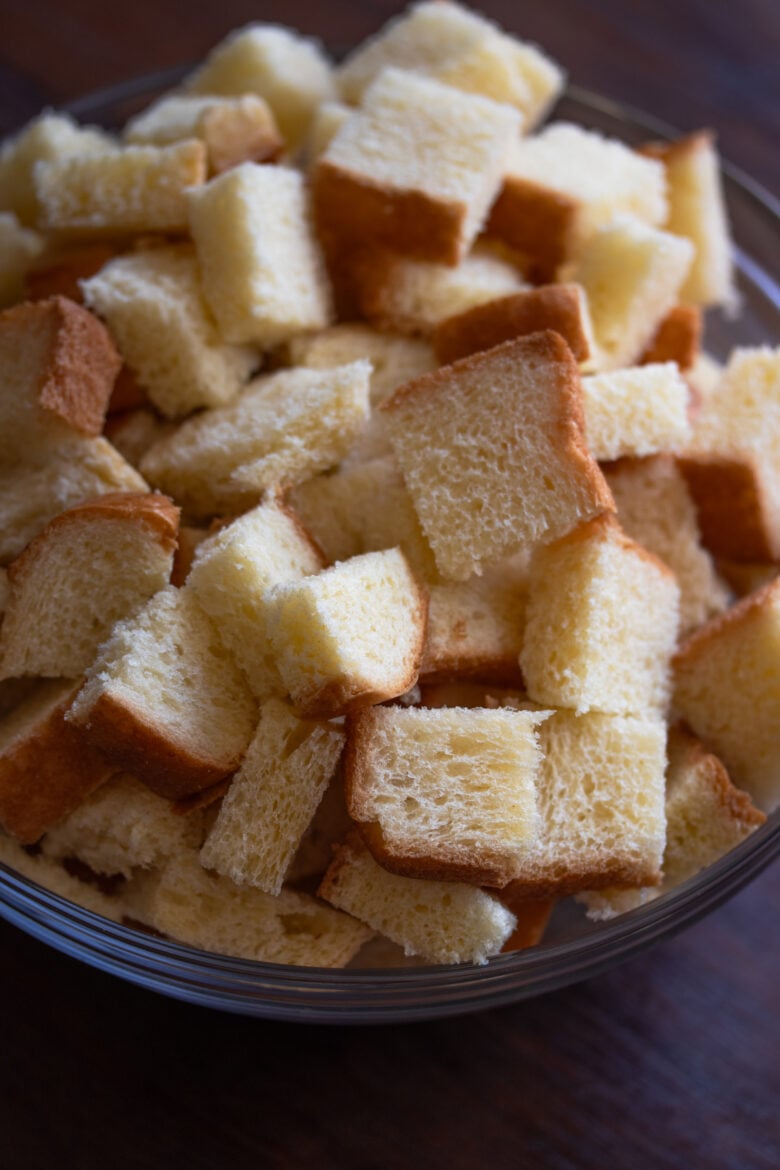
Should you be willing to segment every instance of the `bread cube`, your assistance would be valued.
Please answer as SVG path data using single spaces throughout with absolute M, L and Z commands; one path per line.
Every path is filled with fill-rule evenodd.
M 267 101 L 287 143 L 291 148 L 297 147 L 303 140 L 319 103 L 336 98 L 330 63 L 317 40 L 302 37 L 286 27 L 271 24 L 255 23 L 233 31 L 211 52 L 204 65 L 186 80 L 185 87 L 189 92 L 211 95 L 233 95 L 256 94 Z
M 639 715 L 650 711 L 664 714 L 670 695 L 670 660 L 676 644 L 679 619 L 679 589 L 671 569 L 626 537 L 613 517 L 603 516 L 589 522 L 555 543 L 537 551 L 531 564 L 525 634 L 520 663 L 530 697 L 539 703 L 571 708 L 579 714 L 590 712 Z
M 509 710 L 421 709 L 396 707 L 373 707 L 350 717 L 345 762 L 345 788 L 349 813 L 357 823 L 372 853 L 384 868 L 406 876 L 502 887 L 519 875 L 524 855 L 533 850 L 540 828 L 537 805 L 537 784 L 541 758 L 536 728 L 546 714 Z
M 213 535 L 199 548 L 187 580 L 188 587 L 211 618 L 224 645 L 244 671 L 256 696 L 262 698 L 272 693 L 283 693 L 283 688 L 268 640 L 268 592 L 273 586 L 319 572 L 324 566 L 323 558 L 294 513 L 271 499 L 245 514 Z
M 588 518 L 614 506 L 601 473 L 584 444 L 579 370 L 561 337 L 547 331 L 513 341 L 444 368 L 401 388 L 381 409 L 386 411 L 391 440 L 412 500 L 442 577 L 463 581 L 486 566 L 542 541 L 553 540 Z
M 624 456 L 639 456 L 683 448 L 690 440 L 692 434 L 689 418 L 690 391 L 675 362 L 652 364 L 585 377 L 582 381 L 587 441 L 593 456 L 600 461 L 614 460 Z
M 680 304 L 673 307 L 661 321 L 655 334 L 640 358 L 640 364 L 644 365 L 657 363 L 676 362 L 681 371 L 688 373 L 693 370 L 699 357 L 702 328 L 702 312 L 694 305 Z
M 394 67 L 418 72 L 468 92 L 474 92 L 517 107 L 524 116 L 525 125 L 529 126 L 541 119 L 562 88 L 564 78 L 561 69 L 534 46 L 502 33 L 495 23 L 455 3 L 445 4 L 425 2 L 416 4 L 384 26 L 377 35 L 363 42 L 348 56 L 337 72 L 338 86 L 346 100 L 359 105 L 366 90 L 384 68 Z
M 121 922 L 127 908 L 121 897 L 107 896 L 96 887 L 71 875 L 58 863 L 40 853 L 32 854 L 15 840 L 0 832 L 0 862 L 59 897 L 112 921 Z
M 178 529 L 179 511 L 165 496 L 123 493 L 106 495 L 60 514 L 33 540 L 9 568 L 10 595 L 0 634 L 0 679 L 27 675 L 57 678 L 76 678 L 85 671 L 114 624 L 140 607 L 169 582 Z
M 112 416 L 107 419 L 104 433 L 116 449 L 133 467 L 137 467 L 146 453 L 154 443 L 174 432 L 176 424 L 163 419 L 151 409 L 132 409 Z
M 312 166 L 324 152 L 332 140 L 353 112 L 349 106 L 337 101 L 326 101 L 317 107 L 310 124 L 307 136 L 305 150 L 305 159 L 308 166 Z
M 683 476 L 674 457 L 667 455 L 657 455 L 644 459 L 622 460 L 613 467 L 605 469 L 605 475 L 617 505 L 618 519 L 626 535 L 655 555 L 674 571 L 680 590 L 680 633 L 684 635 L 725 609 L 730 601 L 729 590 L 719 578 L 711 556 L 702 546 L 695 508 Z
M 642 153 L 664 164 L 668 187 L 669 213 L 663 225 L 670 233 L 690 239 L 695 247 L 694 260 L 680 295 L 682 300 L 704 306 L 733 304 L 735 299 L 729 226 L 721 179 L 719 160 L 712 132 L 700 131 L 671 143 L 651 143 L 644 147 Z
M 284 144 L 269 106 L 258 96 L 251 94 L 230 98 L 173 93 L 163 97 L 127 123 L 124 132 L 125 141 L 132 144 L 167 145 L 196 137 L 206 146 L 209 174 L 218 174 L 244 162 L 274 161 L 282 151 Z
M 519 115 L 509 107 L 400 70 L 387 69 L 371 84 L 360 110 L 347 120 L 319 159 L 313 173 L 313 194 L 316 220 L 319 232 L 364 245 L 386 247 L 415 258 L 457 265 L 473 243 L 499 186 L 509 145 L 521 126 Z
M 57 859 L 77 858 L 96 873 L 108 875 L 120 874 L 129 879 L 136 868 L 149 869 L 159 867 L 181 850 L 199 848 L 203 833 L 203 818 L 199 810 L 185 815 L 175 811 L 169 802 L 149 790 L 147 786 L 128 774 L 121 773 L 111 778 L 67 816 L 50 829 L 41 842 L 46 857 Z
M 664 169 L 657 161 L 642 157 L 622 143 L 566 122 L 555 122 L 537 135 L 516 141 L 510 154 L 501 191 L 490 213 L 489 231 L 528 257 L 539 280 L 554 280 L 561 266 L 576 259 L 594 233 L 615 221 L 620 215 L 630 215 L 653 227 L 662 225 L 667 211 Z
M 134 909 L 134 916 L 160 932 L 182 943 L 215 953 L 263 962 L 314 967 L 344 967 L 373 933 L 365 925 L 303 893 L 285 889 L 276 897 L 254 887 L 240 886 L 201 867 L 196 852 L 184 852 L 173 857 L 162 870 L 146 879 Z
M 298 483 L 340 462 L 368 418 L 369 362 L 361 361 L 328 370 L 285 370 L 253 380 L 232 405 L 204 412 L 184 422 L 175 434 L 156 443 L 142 461 L 142 470 L 154 484 L 177 499 L 195 516 L 207 517 L 219 512 L 237 514 L 258 503 L 265 490 Z
M 431 962 L 448 963 L 469 962 L 482 964 L 498 953 L 515 928 L 516 918 L 496 897 L 473 885 L 411 878 L 389 873 L 375 861 L 357 831 L 353 831 L 338 849 L 318 891 L 321 898 L 360 919 L 401 946 L 407 955 L 419 955 Z
M 424 643 L 427 600 L 399 549 L 360 555 L 313 576 L 277 586 L 269 595 L 268 631 L 280 674 L 298 712 L 305 717 L 339 715 L 353 709 L 402 695 L 416 682 Z
M 677 302 L 694 254 L 693 245 L 687 240 L 656 229 L 634 219 L 621 218 L 598 230 L 584 247 L 575 271 L 575 279 L 584 286 L 588 298 L 596 341 L 600 351 L 599 368 L 606 370 L 634 364 L 640 357 L 656 333 L 660 323 Z
M 60 296 L 37 303 L 24 303 L 0 313 L 0 377 L 4 391 L 0 401 L 0 457 L 7 465 L 33 460 L 36 455 L 80 435 L 100 435 L 109 397 L 121 360 L 106 330 L 90 313 Z
M 43 247 L 43 240 L 37 233 L 21 226 L 15 215 L 11 213 L 0 212 L 0 308 L 4 308 L 24 299 L 25 283 L 26 274 Z
M 771 812 L 780 802 L 780 579 L 774 580 L 692 634 L 682 645 L 674 660 L 674 707 L 692 730 L 723 762 L 733 782 L 748 792 L 761 810 Z
M 16 465 L 0 473 L 0 563 L 6 564 L 19 555 L 30 541 L 57 515 L 65 509 L 97 496 L 118 491 L 138 492 L 149 490 L 146 482 L 106 439 L 75 437 L 22 466 Z
M 291 863 L 333 775 L 344 746 L 344 729 L 322 722 L 300 720 L 285 703 L 271 697 L 262 707 L 259 725 L 239 771 L 234 777 L 200 853 L 201 864 L 228 877 L 237 884 L 256 887 L 270 894 L 279 894 Z
M 38 162 L 61 160 L 71 157 L 102 154 L 114 148 L 114 140 L 101 129 L 92 126 L 80 127 L 69 115 L 44 112 L 31 121 L 13 138 L 5 142 L 0 150 L 0 210 L 13 212 L 22 224 L 29 227 L 37 225 L 40 213 L 39 205 L 35 190 L 34 173 Z
M 130 146 L 90 156 L 79 156 L 38 163 L 35 168 L 35 191 L 41 209 L 40 224 L 45 230 L 82 235 L 185 231 L 188 223 L 185 189 L 206 182 L 206 151 L 201 141 L 189 140 L 168 147 Z
M 112 763 L 85 742 L 78 730 L 65 721 L 64 717 L 75 697 L 79 684 L 64 679 L 40 684 L 25 700 L 0 720 L 0 825 L 24 845 L 34 843 L 54 824 L 69 813 L 116 770 Z
M 67 717 L 124 770 L 130 771 L 157 793 L 170 799 L 179 799 L 213 785 L 236 770 L 252 736 L 256 721 L 256 703 L 241 671 L 225 651 L 216 630 L 190 591 L 170 586 L 156 594 L 139 613 L 117 624 L 86 675 L 86 681 Z
M 594 356 L 595 345 L 586 297 L 581 287 L 575 284 L 557 284 L 516 292 L 461 311 L 439 322 L 434 333 L 434 347 L 440 364 L 447 364 L 510 340 L 539 331 L 550 330 L 559 334 L 567 344 L 577 362 L 586 362 Z
M 329 323 L 331 312 L 329 291 L 321 257 L 309 220 L 307 196 L 302 175 L 293 169 L 245 163 L 189 194 L 190 223 L 202 273 L 204 292 L 225 341 L 270 347 L 306 330 L 321 329 Z

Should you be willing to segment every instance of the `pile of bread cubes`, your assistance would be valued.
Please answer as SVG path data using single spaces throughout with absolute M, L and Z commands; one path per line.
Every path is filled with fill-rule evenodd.
M 739 348 L 723 367 L 700 347 L 703 309 L 735 309 L 728 229 L 711 133 L 636 149 L 547 115 L 563 87 L 564 72 L 541 52 L 457 4 L 424 0 L 334 66 L 319 45 L 286 28 L 258 23 L 229 35 L 196 71 L 114 134 L 45 112 L 0 153 L 0 546 L 4 616 L 0 633 L 0 859 L 16 871 L 96 912 L 223 955 L 319 967 L 474 962 L 539 942 L 556 901 L 574 894 L 593 918 L 609 918 L 668 891 L 742 841 L 780 800 L 780 350 Z

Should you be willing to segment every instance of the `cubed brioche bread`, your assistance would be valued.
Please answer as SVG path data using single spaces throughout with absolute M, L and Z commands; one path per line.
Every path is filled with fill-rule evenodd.
M 177 539 L 179 511 L 165 496 L 121 493 L 105 495 L 57 515 L 9 567 L 10 597 L 0 632 L 0 678 L 28 675 L 55 678 L 77 678 L 90 666 L 100 645 L 116 622 L 131 615 L 169 582 Z
M 643 365 L 659 363 L 676 362 L 680 370 L 688 374 L 694 369 L 700 354 L 700 344 L 703 324 L 701 310 L 694 305 L 680 304 L 673 307 L 660 322 L 655 334 L 640 357 L 639 364 Z
M 682 461 L 682 468 L 695 501 L 704 543 L 718 556 L 739 561 L 772 561 L 780 559 L 780 347 L 735 348 L 717 386 L 705 397 L 695 423 L 693 439 Z
M 185 231 L 187 227 L 186 189 L 206 181 L 206 149 L 202 142 L 191 139 L 168 147 L 130 146 L 90 156 L 77 156 L 36 164 L 34 175 L 36 197 L 41 208 L 40 223 L 45 230 L 70 235 L 113 235 L 128 233 Z
M 667 832 L 663 861 L 663 881 L 660 886 L 610 890 L 582 894 L 577 898 L 587 906 L 588 917 L 597 920 L 606 920 L 655 898 L 685 881 L 737 845 L 765 822 L 766 818 L 753 804 L 749 796 L 732 784 L 722 763 L 695 738 L 677 726 L 672 728 L 669 733 L 665 804 Z
M 370 85 L 359 111 L 346 121 L 320 157 L 313 171 L 313 193 L 316 222 L 320 233 L 374 247 L 385 247 L 418 259 L 457 264 L 473 244 L 499 187 L 509 147 L 521 124 L 520 116 L 510 107 L 401 70 L 387 69 Z
M 689 417 L 690 389 L 674 361 L 661 364 L 651 364 L 584 377 L 582 381 L 587 441 L 593 456 L 600 461 L 610 461 L 626 456 L 639 456 L 684 448 L 690 440 L 692 432 Z
M 724 366 L 711 354 L 702 350 L 697 355 L 692 367 L 686 371 L 686 376 L 702 402 L 707 400 L 719 386 L 724 373 Z
M 146 482 L 106 439 L 75 437 L 27 465 L 17 465 L 0 472 L 0 563 L 7 563 L 19 555 L 30 541 L 61 511 L 97 496 L 120 491 L 141 492 L 148 490 Z
M 286 703 L 271 697 L 262 707 L 259 725 L 241 766 L 233 780 L 200 852 L 201 864 L 226 876 L 239 885 L 251 885 L 272 894 L 279 894 L 293 859 L 332 778 L 343 749 L 344 733 L 343 728 L 320 721 L 301 720 Z
M 200 407 L 219 407 L 234 399 L 260 361 L 257 353 L 249 347 L 224 344 L 202 293 L 197 259 L 191 246 L 181 243 L 117 257 L 82 285 L 86 304 L 105 320 L 118 348 L 155 406 L 168 418 L 181 418 Z
M 182 852 L 171 859 L 163 869 L 145 879 L 134 908 L 136 917 L 146 924 L 175 940 L 210 952 L 268 963 L 315 967 L 344 967 L 374 932 L 362 923 L 302 893 L 285 889 L 276 897 L 254 887 L 238 886 L 227 878 L 207 871 L 198 861 L 197 853 Z
M 256 23 L 233 31 L 211 52 L 203 65 L 186 79 L 185 88 L 191 92 L 210 95 L 233 95 L 256 94 L 267 101 L 286 141 L 291 148 L 298 146 L 304 138 L 319 103 L 336 97 L 330 63 L 318 42 L 301 36 L 292 30 L 278 25 Z
M 368 416 L 369 362 L 360 361 L 332 369 L 322 370 L 299 369 L 282 371 L 253 380 L 232 405 L 204 412 L 185 422 L 175 434 L 154 445 L 142 461 L 143 472 L 154 485 L 174 496 L 192 515 L 209 517 L 215 513 L 238 513 L 257 503 L 266 489 L 299 483 L 337 464 L 360 432 Z
M 0 825 L 10 834 L 24 844 L 34 843 L 54 824 L 69 813 L 106 780 L 116 769 L 107 759 L 85 742 L 78 730 L 64 720 L 80 685 L 64 679 L 42 683 L 22 702 L 0 720 Z
M 619 522 L 627 535 L 660 559 L 674 571 L 680 590 L 680 634 L 686 634 L 725 609 L 730 601 L 729 591 L 716 572 L 711 556 L 702 546 L 694 505 L 682 474 L 673 456 L 661 454 L 644 459 L 627 459 L 605 469 L 605 475 L 616 502 Z
M 323 558 L 294 513 L 273 499 L 269 499 L 218 531 L 200 546 L 187 579 L 187 586 L 213 621 L 222 642 L 244 672 L 258 698 L 284 691 L 268 638 L 268 592 L 274 586 L 318 572 L 324 567 Z
M 120 454 L 132 467 L 138 467 L 146 453 L 155 443 L 173 433 L 177 424 L 163 419 L 152 409 L 140 408 L 126 411 L 107 418 L 104 430 L 105 435 Z
M 400 549 L 391 550 L 369 553 L 341 562 L 319 574 L 276 586 L 268 596 L 268 632 L 282 680 L 298 712 L 304 716 L 331 716 L 401 695 L 416 683 L 423 649 L 427 611 L 427 596 L 414 577 Z
M 375 861 L 356 829 L 352 831 L 338 849 L 318 891 L 320 897 L 366 923 L 401 946 L 407 955 L 418 955 L 432 962 L 445 963 L 469 962 L 483 964 L 500 950 L 515 928 L 516 918 L 496 897 L 473 885 L 410 878 L 390 873 Z
M 523 556 L 493 567 L 465 582 L 433 583 L 429 589 L 429 611 L 425 645 L 420 672 L 421 679 L 430 682 L 439 679 L 473 677 L 511 683 L 520 681 L 518 658 L 523 642 L 527 596 L 527 564 Z
M 58 859 L 76 858 L 97 874 L 112 875 L 120 874 L 129 879 L 137 868 L 148 869 L 157 868 L 182 850 L 199 848 L 203 835 L 203 816 L 199 810 L 184 815 L 174 810 L 170 803 L 129 774 L 122 773 L 113 777 L 85 799 L 76 809 L 50 829 L 42 840 L 42 849 L 47 857 Z
M 287 347 L 286 356 L 290 365 L 321 369 L 344 365 L 364 358 L 371 362 L 370 400 L 372 407 L 377 406 L 399 386 L 436 368 L 437 361 L 430 344 L 425 340 L 392 333 L 381 332 L 365 324 L 342 323 L 312 334 L 303 334 L 291 339 Z
M 702 742 L 722 760 L 734 784 L 747 791 L 761 810 L 771 812 L 780 802 L 780 579 L 774 580 L 692 634 L 683 644 L 674 659 L 674 707 Z
M 173 93 L 164 96 L 126 124 L 124 131 L 125 141 L 132 144 L 166 145 L 194 138 L 200 139 L 206 147 L 209 173 L 218 174 L 244 162 L 274 161 L 285 146 L 269 106 L 262 98 L 249 93 L 234 97 L 222 97 Z
M 327 148 L 332 140 L 353 112 L 349 106 L 339 101 L 325 101 L 318 106 L 314 114 L 307 133 L 304 155 L 306 164 L 311 167 Z
M 502 887 L 519 875 L 525 855 L 534 850 L 540 831 L 537 802 L 540 753 L 536 727 L 547 715 L 509 710 L 423 709 L 376 706 L 349 718 L 345 762 L 345 788 L 349 813 L 356 820 L 373 855 L 386 869 L 406 876 Z
M 267 349 L 305 331 L 328 326 L 331 314 L 330 295 L 322 259 L 310 222 L 307 193 L 302 174 L 290 168 L 245 163 L 189 193 L 189 217 L 203 280 L 203 289 L 224 340 L 235 343 L 251 343 Z
M 4 390 L 0 403 L 0 457 L 6 465 L 32 461 L 36 455 L 79 434 L 95 436 L 100 434 L 108 401 L 121 360 L 104 326 L 83 308 L 60 296 L 35 303 L 24 303 L 0 313 L 0 376 Z
M 667 211 L 664 170 L 658 162 L 641 157 L 624 144 L 569 123 L 557 122 L 544 129 L 540 134 L 515 141 L 509 156 L 501 192 L 491 211 L 488 230 L 528 257 L 539 280 L 554 280 L 562 265 L 575 261 L 592 235 L 625 214 L 650 225 L 661 226 Z
M 589 240 L 583 249 L 572 277 L 584 287 L 588 298 L 596 341 L 600 352 L 599 361 L 601 369 L 613 369 L 633 364 L 638 360 L 656 333 L 661 322 L 678 301 L 681 288 L 692 263 L 694 248 L 690 241 L 655 228 L 632 218 L 624 216 L 599 229 Z
M 576 361 L 582 363 L 593 357 L 595 345 L 586 297 L 581 287 L 575 284 L 556 284 L 517 292 L 462 311 L 439 322 L 432 341 L 440 364 L 447 364 L 515 338 L 548 329 L 559 334 L 569 347 Z
M 24 299 L 27 273 L 43 249 L 43 238 L 36 232 L 22 226 L 13 213 L 0 212 L 0 309 L 4 308 Z
M 586 448 L 583 433 L 582 403 L 578 367 L 560 336 L 547 331 L 522 338 L 460 361 L 402 387 L 381 409 L 387 412 L 391 441 L 419 519 L 443 577 L 463 581 L 483 567 L 541 541 L 553 540 L 588 518 L 614 506 L 601 473 Z
M 14 871 L 15 875 L 20 875 L 57 896 L 112 921 L 120 922 L 125 912 L 124 900 L 120 897 L 106 895 L 95 886 L 71 875 L 62 865 L 39 852 L 33 854 L 12 838 L 0 832 L 0 863 Z
M 134 774 L 160 795 L 173 799 L 184 797 L 218 782 L 235 771 L 252 736 L 256 720 L 256 704 L 244 675 L 224 649 L 213 625 L 190 591 L 169 586 L 154 596 L 140 612 L 115 626 L 87 674 L 87 680 L 68 716 L 93 745 L 102 747 L 117 764 Z
M 360 313 L 380 329 L 415 335 L 431 336 L 442 321 L 458 313 L 528 288 L 515 265 L 486 245 L 479 243 L 455 266 L 375 251 L 356 266 L 354 276 Z
M 422 2 L 414 5 L 352 51 L 337 71 L 337 84 L 345 100 L 359 105 L 366 90 L 384 68 L 394 67 L 417 72 L 468 92 L 480 93 L 497 101 L 514 105 L 523 114 L 526 127 L 535 124 L 546 112 L 562 88 L 564 79 L 563 71 L 537 48 L 505 34 L 492 22 L 458 4 Z
M 663 227 L 674 234 L 690 239 L 695 247 L 695 255 L 690 271 L 681 291 L 681 300 L 704 306 L 734 304 L 734 294 L 730 234 L 720 172 L 720 165 L 713 134 L 708 131 L 700 131 L 672 143 L 651 143 L 642 148 L 642 153 L 664 164 L 667 179 L 669 211 Z
M 540 703 L 570 708 L 582 713 L 592 711 L 639 716 L 649 712 L 664 714 L 670 695 L 670 660 L 676 644 L 679 619 L 679 588 L 672 571 L 654 556 L 625 536 L 613 516 L 597 517 L 555 543 L 538 550 L 530 565 L 525 633 L 520 663 L 530 698 Z
M 0 150 L 0 210 L 13 212 L 23 225 L 36 226 L 40 210 L 35 191 L 34 174 L 36 165 L 40 162 L 59 160 L 75 156 L 98 155 L 114 148 L 114 140 L 104 131 L 92 126 L 81 127 L 68 115 L 45 111 L 24 127 L 17 136 L 5 142 Z

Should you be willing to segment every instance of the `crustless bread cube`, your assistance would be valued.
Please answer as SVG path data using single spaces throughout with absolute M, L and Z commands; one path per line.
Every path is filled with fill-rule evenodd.
M 674 362 L 666 362 L 585 377 L 582 381 L 587 440 L 593 456 L 600 461 L 610 461 L 626 456 L 641 456 L 663 451 L 681 449 L 689 442 L 691 435 L 689 416 L 690 390 Z
M 379 331 L 363 324 L 341 323 L 316 333 L 297 336 L 288 343 L 286 355 L 290 365 L 314 368 L 330 368 L 362 359 L 368 359 L 372 364 L 370 399 L 372 407 L 377 406 L 400 385 L 436 368 L 437 362 L 430 344 L 423 339 Z

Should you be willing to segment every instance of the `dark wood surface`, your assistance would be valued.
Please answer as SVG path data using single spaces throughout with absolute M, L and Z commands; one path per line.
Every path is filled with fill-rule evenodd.
M 93 971 L 0 924 L 0 994 L 4 1005 L 0 1062 L 0 1165 L 3 1169 L 232 1170 L 317 1166 L 318 1170 L 435 1170 L 460 1167 L 517 1170 L 774 1170 L 780 1163 L 780 936 L 780 871 L 776 866 L 725 906 L 686 932 L 603 976 L 533 1001 L 461 1019 L 386 1028 L 318 1028 L 251 1021 L 166 1000 Z M 685 129 L 707 124 L 718 129 L 724 153 L 777 193 L 780 186 L 778 151 L 780 15 L 778 0 L 747 0 L 731 4 L 705 0 L 494 0 L 482 7 L 568 64 L 573 81 L 639 106 Z M 186 0 L 136 0 L 125 6 L 90 0 L 0 0 L 0 133 L 13 128 L 44 104 L 62 102 L 129 76 L 195 58 L 232 26 L 259 17 L 290 21 L 333 42 L 349 42 L 368 32 L 399 5 L 385 2 L 269 3 L 228 0 L 206 6 Z

